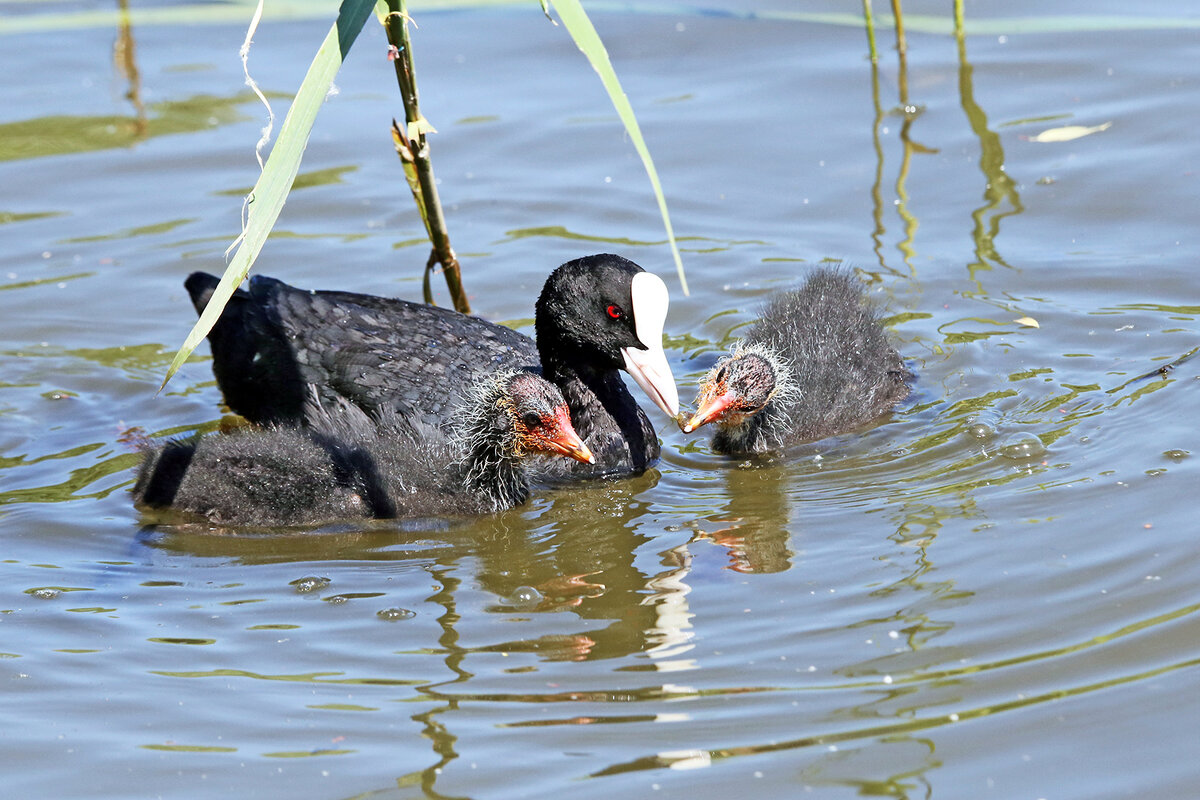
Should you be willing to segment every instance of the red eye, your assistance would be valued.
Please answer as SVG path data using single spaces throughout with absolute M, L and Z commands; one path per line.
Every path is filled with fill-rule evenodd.
M 614 304 L 608 306 L 606 310 L 608 315 L 613 319 L 620 319 L 623 315 L 622 309 Z

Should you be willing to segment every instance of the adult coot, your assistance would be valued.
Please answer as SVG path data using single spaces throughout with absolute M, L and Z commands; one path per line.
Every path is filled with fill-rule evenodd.
M 426 425 L 445 426 L 464 393 L 500 368 L 538 368 L 565 395 L 573 424 L 595 456 L 595 465 L 552 465 L 548 479 L 643 472 L 659 455 L 659 444 L 652 424 L 627 390 L 617 371 L 625 370 L 660 408 L 673 417 L 678 413 L 677 390 L 660 341 L 669 298 L 663 281 L 620 255 L 600 254 L 573 260 L 557 268 L 547 280 L 535 307 L 535 341 L 506 327 L 449 310 L 401 300 L 337 291 L 305 291 L 266 277 L 252 277 L 248 289 L 236 292 L 210 334 L 216 378 L 231 409 L 255 422 L 304 423 L 308 397 L 314 392 L 326 404 L 346 401 L 375 417 L 388 408 L 418 418 Z M 214 276 L 194 272 L 185 283 L 197 311 L 204 309 L 218 281 Z
M 308 413 L 309 427 L 271 425 L 169 443 L 146 454 L 133 491 L 136 504 L 198 515 L 221 525 L 300 525 L 340 519 L 433 516 L 488 513 L 525 502 L 530 490 L 521 460 L 531 453 L 564 455 L 589 464 L 593 457 L 572 427 L 563 395 L 552 384 L 528 372 L 504 371 L 470 392 L 469 402 L 455 411 L 453 433 L 386 411 L 384 419 L 373 419 L 343 401 L 337 409 L 314 406 Z
M 768 300 L 759 319 L 750 328 L 745 338 L 702 379 L 695 413 L 682 427 L 686 433 L 712 421 L 717 426 L 712 445 L 717 451 L 733 455 L 761 453 L 851 430 L 886 412 L 908 395 L 911 375 L 890 342 L 875 310 L 866 302 L 860 281 L 844 271 L 823 267 L 811 273 L 800 289 L 776 293 Z

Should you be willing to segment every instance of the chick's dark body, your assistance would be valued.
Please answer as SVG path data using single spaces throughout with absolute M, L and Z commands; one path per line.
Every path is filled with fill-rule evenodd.
M 800 289 L 774 294 L 744 338 L 747 343 L 761 345 L 781 354 L 791 368 L 790 378 L 798 389 L 785 412 L 792 425 L 783 438 L 786 443 L 812 441 L 855 429 L 890 409 L 908 394 L 911 375 L 878 319 L 878 312 L 867 302 L 860 282 L 848 273 L 831 268 L 816 270 Z

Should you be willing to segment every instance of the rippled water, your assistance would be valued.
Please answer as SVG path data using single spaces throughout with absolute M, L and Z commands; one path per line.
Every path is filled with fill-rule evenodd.
M 693 294 L 679 293 L 648 184 L 589 67 L 535 4 L 417 12 L 418 69 L 449 221 L 477 312 L 529 326 L 533 297 L 550 268 L 581 253 L 615 250 L 662 274 L 674 291 L 668 348 L 684 397 L 767 294 L 829 257 L 857 265 L 918 377 L 912 400 L 872 429 L 805 447 L 767 464 L 730 463 L 655 416 L 666 447 L 659 468 L 640 478 L 539 495 L 525 508 L 463 525 L 339 527 L 282 536 L 219 536 L 191 526 L 154 526 L 128 503 L 135 440 L 214 427 L 221 409 L 206 356 L 193 359 L 157 398 L 154 389 L 194 319 L 180 282 L 191 269 L 219 270 L 255 172 L 252 148 L 263 119 L 240 74 L 241 22 L 176 27 L 54 8 L 68 32 L 38 21 L 46 6 L 0 2 L 0 187 L 0 537 L 0 670 L 7 797 L 457 797 L 795 797 L 1191 798 L 1200 775 L 1200 560 L 1189 497 L 1198 483 L 1196 246 L 1199 17 L 1168 2 L 1054 4 L 968 3 L 966 39 L 954 38 L 948 3 L 905 3 L 910 52 L 902 65 L 883 26 L 873 68 L 857 5 L 804 8 L 848 14 L 825 24 L 770 1 L 714 7 L 594 6 L 594 16 L 641 121 L 668 195 Z M 425 247 L 386 129 L 399 106 L 381 32 L 369 23 L 317 124 L 296 189 L 257 269 L 297 284 L 417 297 Z M 329 17 L 280 22 L 267 15 L 250 64 L 279 107 L 298 84 Z M 1068 125 L 1097 131 L 1048 142 Z

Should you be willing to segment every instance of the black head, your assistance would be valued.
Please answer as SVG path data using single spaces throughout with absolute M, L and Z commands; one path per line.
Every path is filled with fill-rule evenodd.
M 598 254 L 564 263 L 550 275 L 536 304 L 535 323 L 538 346 L 543 365 L 551 374 L 565 366 L 594 371 L 625 370 L 634 378 L 652 400 L 673 417 L 678 411 L 677 389 L 662 347 L 662 332 L 668 305 L 668 293 L 662 280 L 627 259 L 611 254 Z
M 683 427 L 684 432 L 690 432 L 709 422 L 715 422 L 719 425 L 738 425 L 762 411 L 775 396 L 782 381 L 786 380 L 776 359 L 758 350 L 742 350 L 720 360 L 702 380 L 696 403 L 697 411 Z

